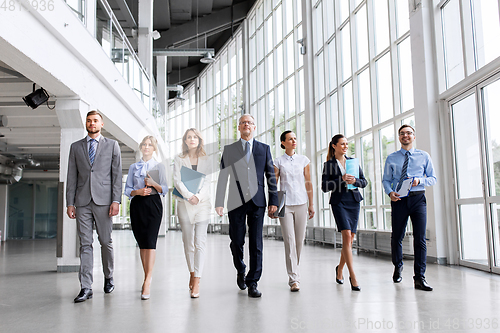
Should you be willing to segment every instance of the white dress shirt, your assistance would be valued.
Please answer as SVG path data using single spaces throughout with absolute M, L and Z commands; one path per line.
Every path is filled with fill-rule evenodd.
M 290 156 L 285 153 L 285 154 L 274 160 L 274 166 L 279 169 L 279 176 L 280 190 L 286 191 L 286 205 L 288 206 L 304 204 L 308 202 L 308 197 L 305 185 L 304 168 L 311 162 L 306 156 L 297 154 Z

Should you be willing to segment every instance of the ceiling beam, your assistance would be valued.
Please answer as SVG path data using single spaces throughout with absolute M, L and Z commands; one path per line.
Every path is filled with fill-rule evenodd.
M 248 12 L 248 2 L 243 2 L 233 6 L 200 18 L 192 20 L 184 24 L 172 28 L 166 31 L 162 32 L 162 37 L 154 42 L 154 49 L 173 47 L 177 47 L 193 41 L 200 37 L 203 38 L 211 32 L 219 32 L 228 28 L 233 24 L 243 20 L 246 16 Z

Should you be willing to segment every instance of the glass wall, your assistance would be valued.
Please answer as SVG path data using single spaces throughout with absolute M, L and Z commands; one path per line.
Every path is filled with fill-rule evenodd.
M 327 145 L 333 135 L 343 133 L 351 144 L 351 156 L 358 156 L 369 185 L 363 190 L 362 212 L 359 224 L 359 229 L 390 229 L 390 203 L 383 191 L 381 181 L 384 163 L 389 154 L 399 148 L 399 142 L 395 141 L 397 129 L 406 121 L 413 123 L 413 93 L 409 23 L 408 0 L 368 0 L 362 1 L 340 0 L 311 0 L 313 23 L 313 34 L 314 70 L 317 137 L 317 151 L 315 156 L 319 175 L 326 160 Z M 333 216 L 330 216 L 327 196 L 320 202 L 322 213 L 317 221 L 320 226 L 335 227 Z M 321 176 L 316 187 L 320 188 Z

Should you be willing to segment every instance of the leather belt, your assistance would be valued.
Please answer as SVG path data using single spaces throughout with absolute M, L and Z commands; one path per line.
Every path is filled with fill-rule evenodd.
M 412 196 L 416 196 L 421 194 L 425 194 L 425 190 L 420 190 L 422 191 L 410 191 L 408 195 L 409 197 Z

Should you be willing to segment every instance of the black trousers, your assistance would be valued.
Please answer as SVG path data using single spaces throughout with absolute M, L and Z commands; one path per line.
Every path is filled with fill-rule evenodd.
M 421 193 L 414 196 L 405 197 L 398 201 L 391 203 L 392 230 L 391 239 L 392 261 L 395 267 L 401 267 L 403 264 L 402 244 L 408 219 L 410 217 L 413 225 L 414 245 L 414 279 L 425 278 L 426 264 L 426 253 L 427 253 L 425 236 L 427 219 L 426 202 L 425 194 Z
M 230 246 L 233 258 L 233 262 L 238 274 L 244 274 L 246 267 L 244 260 L 244 249 L 246 229 L 246 224 L 248 225 L 249 241 L 249 248 L 250 268 L 245 278 L 247 286 L 256 285 L 260 278 L 262 273 L 262 263 L 263 237 L 262 235 L 265 207 L 259 207 L 254 204 L 252 200 L 243 205 L 229 212 L 228 211 L 229 223 L 229 234 L 231 242 Z

